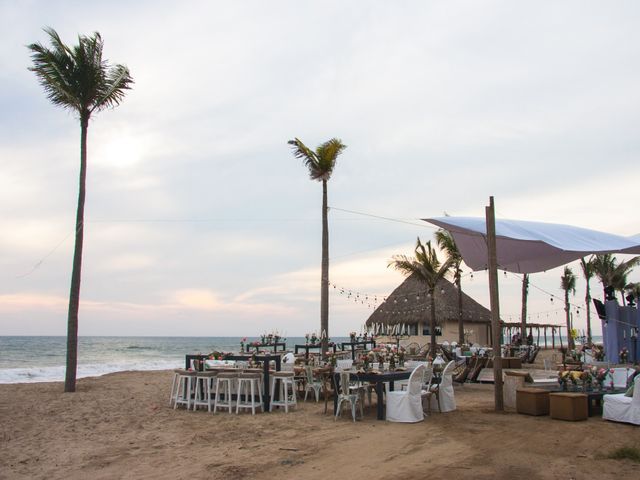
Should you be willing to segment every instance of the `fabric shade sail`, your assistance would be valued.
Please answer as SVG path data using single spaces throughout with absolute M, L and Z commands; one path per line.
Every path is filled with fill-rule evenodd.
M 571 262 L 587 255 L 611 253 L 640 254 L 640 240 L 636 237 L 625 237 L 568 225 L 505 219 L 495 219 L 498 269 L 519 273 L 535 273 L 551 269 Z M 485 270 L 488 265 L 486 222 L 483 217 L 437 217 L 423 220 L 445 229 L 451 233 L 466 265 L 474 270 Z

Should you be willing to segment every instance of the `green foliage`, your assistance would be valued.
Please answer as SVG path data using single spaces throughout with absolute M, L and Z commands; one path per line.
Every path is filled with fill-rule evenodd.
M 567 295 L 570 293 L 575 293 L 576 287 L 576 277 L 569 266 L 565 266 L 564 270 L 564 274 L 561 278 L 561 287 Z
M 607 458 L 619 460 L 625 459 L 630 460 L 636 463 L 640 463 L 640 448 L 636 447 L 620 447 L 610 452 L 607 456 Z
M 51 48 L 47 48 L 40 43 L 34 43 L 27 47 L 32 53 L 33 66 L 28 69 L 35 73 L 49 100 L 55 105 L 79 112 L 81 116 L 87 119 L 94 112 L 118 105 L 133 82 L 127 67 L 122 65 L 109 66 L 106 60 L 102 59 L 103 41 L 98 31 L 89 37 L 80 35 L 78 45 L 71 47 L 64 44 L 56 31 L 50 27 L 43 30 L 50 36 Z
M 446 275 L 451 267 L 452 261 L 450 258 L 441 264 L 436 251 L 432 246 L 430 241 L 423 245 L 418 237 L 415 249 L 415 258 L 411 258 L 404 255 L 394 256 L 388 266 L 392 267 L 408 275 L 416 273 L 427 286 L 432 293 L 438 281 Z
M 308 148 L 300 139 L 296 138 L 287 142 L 292 146 L 294 156 L 303 160 L 309 171 L 311 179 L 320 181 L 329 179 L 335 166 L 337 158 L 346 147 L 339 139 L 333 138 L 321 144 L 314 151 Z

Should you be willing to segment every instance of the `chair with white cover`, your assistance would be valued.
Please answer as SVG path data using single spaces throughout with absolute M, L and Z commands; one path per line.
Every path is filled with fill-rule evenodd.
M 432 390 L 433 370 L 431 367 L 425 367 L 423 377 L 422 390 L 421 395 L 422 399 L 423 411 L 426 415 L 431 415 L 431 398 L 434 397 L 434 391 Z M 436 400 L 437 402 L 437 395 Z
M 351 359 L 338 359 L 336 362 L 336 366 L 335 370 L 338 372 L 352 368 L 353 364 L 353 360 Z
M 424 415 L 422 404 L 422 389 L 425 366 L 419 365 L 413 371 L 410 376 L 407 390 L 396 390 L 387 392 L 386 405 L 386 420 L 392 422 L 398 422 L 413 423 L 423 421 Z
M 357 386 L 358 382 L 357 381 L 352 386 L 351 379 L 351 373 L 348 371 L 342 371 L 342 372 L 334 374 L 340 378 L 339 383 L 339 388 L 336 413 L 334 419 L 335 421 L 341 413 L 343 403 L 348 403 L 351 409 L 352 416 L 355 423 L 356 419 L 356 411 L 359 404 L 360 409 L 360 416 L 363 417 L 363 404 L 362 406 L 363 398 L 362 389 Z
M 456 410 L 456 404 L 454 396 L 453 381 L 453 372 L 455 368 L 455 361 L 450 361 L 446 366 L 441 374 L 440 383 L 437 385 L 432 385 L 431 389 L 434 393 L 434 397 L 431 401 L 431 408 L 437 406 L 438 410 L 443 413 Z
M 608 420 L 633 424 L 640 425 L 640 375 L 636 375 L 634 382 L 633 394 L 630 398 L 623 393 L 603 395 L 603 411 L 602 418 Z

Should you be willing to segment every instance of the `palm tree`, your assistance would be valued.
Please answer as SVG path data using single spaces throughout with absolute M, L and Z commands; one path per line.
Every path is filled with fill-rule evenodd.
M 329 303 L 328 299 L 329 271 L 328 211 L 327 200 L 327 183 L 330 178 L 336 163 L 337 158 L 346 147 L 339 139 L 333 138 L 321 144 L 313 151 L 297 138 L 288 142 L 293 148 L 294 157 L 301 159 L 309 170 L 311 179 L 322 182 L 323 193 L 322 202 L 322 250 L 321 273 L 321 307 L 320 311 L 321 321 L 321 341 L 323 356 L 327 350 L 329 332 L 328 321 Z
M 640 257 L 637 256 L 625 261 L 618 263 L 617 259 L 611 254 L 601 254 L 595 256 L 592 260 L 595 274 L 601 282 L 604 290 L 605 300 L 607 300 L 607 290 L 611 288 L 614 293 L 616 291 L 623 292 L 627 283 L 627 277 L 631 270 L 640 263 Z
M 32 44 L 27 47 L 32 53 L 33 66 L 28 69 L 35 73 L 49 100 L 55 105 L 72 111 L 78 114 L 81 128 L 79 190 L 76 219 L 75 242 L 68 314 L 67 353 L 65 381 L 65 392 L 74 392 L 76 386 L 78 317 L 80 293 L 83 240 L 85 192 L 87 161 L 87 133 L 90 119 L 93 114 L 110 107 L 115 107 L 123 100 L 126 90 L 130 89 L 133 82 L 128 69 L 122 65 L 111 66 L 102 58 L 103 42 L 100 34 L 96 32 L 90 37 L 80 35 L 78 45 L 71 47 L 64 44 L 55 30 L 51 28 L 44 28 L 51 43 L 51 50 L 39 43 Z
M 585 298 L 587 317 L 587 344 L 590 346 L 592 342 L 591 319 L 591 307 L 590 282 L 591 278 L 595 275 L 594 263 L 593 262 L 594 258 L 592 257 L 587 261 L 584 257 L 580 259 L 580 263 L 584 277 L 586 282 L 586 289 Z
M 463 309 L 463 300 L 461 284 L 462 269 L 461 271 L 462 256 L 458 248 L 452 235 L 447 230 L 439 229 L 435 233 L 435 237 L 439 248 L 444 251 L 451 264 L 451 269 L 453 273 L 454 284 L 457 286 L 458 292 L 458 343 L 461 344 L 465 343 L 464 334 Z
M 433 356 L 437 349 L 435 326 L 436 328 L 436 312 L 435 295 L 434 291 L 439 280 L 445 277 L 452 265 L 452 261 L 449 257 L 445 262 L 441 264 L 437 256 L 437 252 L 431 245 L 430 241 L 423 245 L 418 237 L 415 249 L 415 258 L 411 258 L 404 255 L 394 256 L 389 265 L 407 275 L 416 274 L 421 281 L 425 283 L 427 287 L 428 295 L 431 299 L 430 307 L 431 313 L 430 324 L 431 344 L 430 350 Z
M 570 315 L 569 293 L 575 294 L 576 288 L 576 277 L 569 266 L 565 266 L 564 270 L 564 274 L 561 278 L 561 287 L 564 291 L 565 308 L 568 337 L 568 349 L 574 349 L 574 342 L 571 330 L 572 330 Z
M 636 256 L 626 261 L 620 262 L 616 267 L 613 273 L 612 286 L 616 292 L 620 292 L 622 299 L 623 305 L 627 304 L 626 303 L 625 298 L 625 293 L 628 284 L 627 279 L 629 273 L 631 273 L 632 269 L 640 263 L 640 257 Z

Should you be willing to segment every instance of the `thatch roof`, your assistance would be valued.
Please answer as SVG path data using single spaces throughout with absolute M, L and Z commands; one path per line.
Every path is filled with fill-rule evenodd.
M 427 294 L 427 289 L 425 285 L 416 274 L 412 274 L 398 287 L 388 297 L 372 314 L 366 322 L 367 327 L 376 324 L 415 324 L 421 321 L 429 325 L 431 315 L 430 310 L 431 299 Z M 446 321 L 458 321 L 458 288 L 446 279 L 442 279 L 438 283 L 434 293 L 436 304 L 436 322 L 441 325 Z M 491 312 L 469 296 L 463 292 L 463 319 L 465 323 L 488 323 L 491 319 Z

